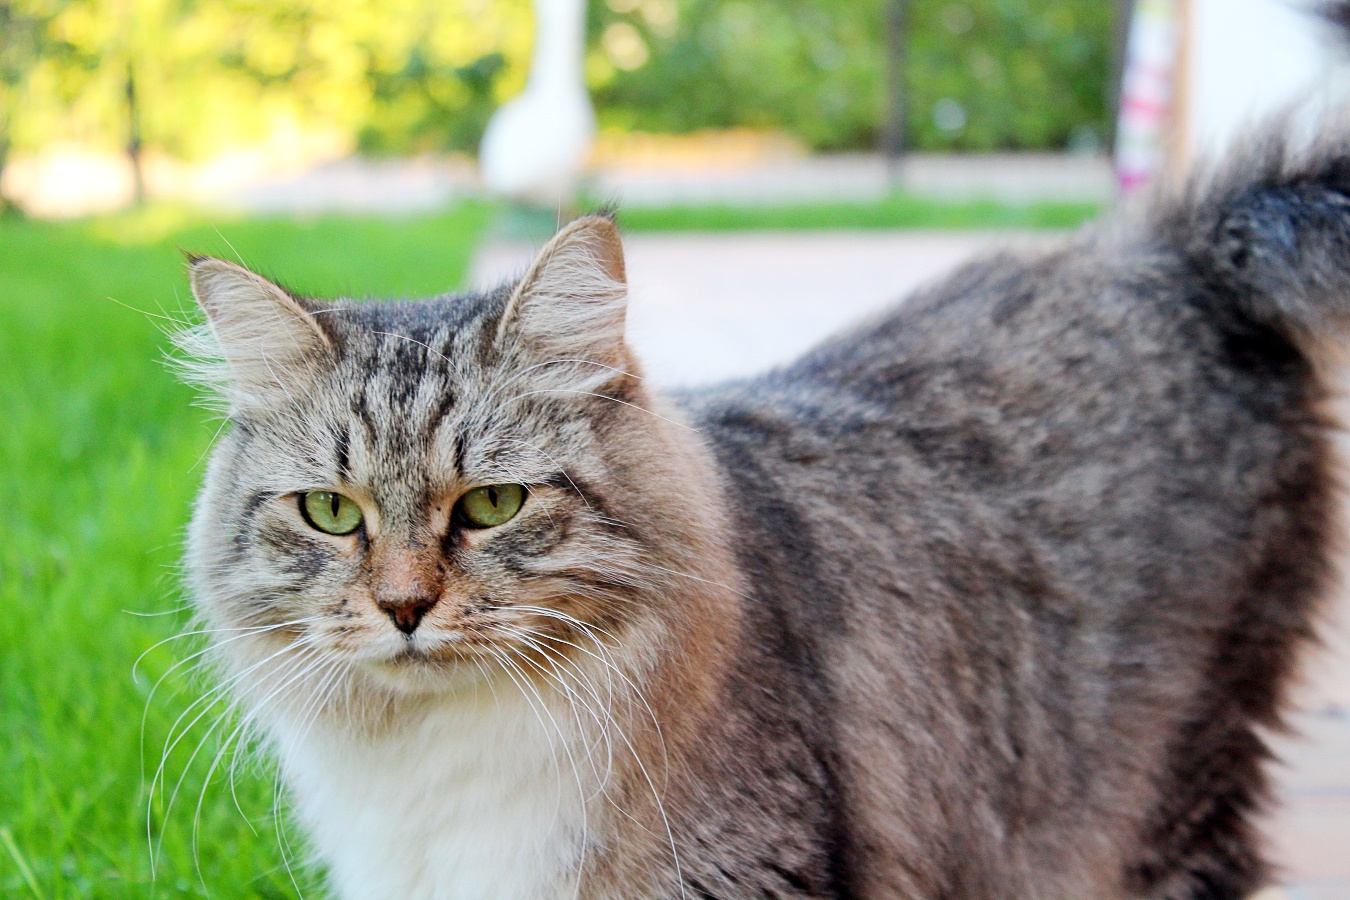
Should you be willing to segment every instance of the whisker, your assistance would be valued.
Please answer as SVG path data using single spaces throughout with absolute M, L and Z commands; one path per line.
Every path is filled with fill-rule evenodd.
M 147 806 L 147 838 L 151 851 L 152 880 L 155 874 L 155 862 L 161 842 L 157 844 L 153 839 L 153 818 L 155 789 L 164 773 L 170 756 L 186 735 L 210 710 L 213 705 L 230 690 L 250 674 L 277 657 L 294 649 L 287 646 L 252 664 L 204 693 L 202 697 L 195 700 L 178 716 L 168 730 L 160 762 L 150 782 Z M 179 725 L 201 704 L 203 709 L 179 732 Z M 172 800 L 165 810 L 165 817 L 170 813 Z
M 679 854 L 672 827 L 665 809 L 662 797 L 636 749 L 623 731 L 619 730 L 618 735 L 630 753 L 652 796 L 666 833 L 666 837 L 670 848 L 677 881 L 680 886 L 682 898 L 686 897 Z M 654 722 L 659 731 L 659 723 L 655 723 L 655 718 L 653 714 Z M 559 613 L 560 617 L 572 618 Z M 663 751 L 664 753 L 664 740 L 662 740 Z
M 545 706 L 543 699 L 533 687 L 529 685 L 529 680 L 522 672 L 517 679 L 518 669 L 504 651 L 489 648 L 491 655 L 502 666 L 502 670 L 521 692 L 523 698 L 530 707 L 545 734 L 549 733 L 543 717 L 530 696 L 532 693 L 541 707 Z M 562 797 L 562 776 L 554 745 L 549 742 L 550 752 L 558 785 L 555 812 L 555 819 L 561 819 Z M 554 733 L 560 738 L 563 738 L 554 721 Z

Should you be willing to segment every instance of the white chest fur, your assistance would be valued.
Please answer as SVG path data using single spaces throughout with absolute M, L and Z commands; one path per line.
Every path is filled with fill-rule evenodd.
M 596 794 L 597 777 L 577 739 L 561 737 L 562 729 L 574 735 L 574 721 L 565 709 L 544 710 L 536 697 L 529 702 L 510 684 L 493 695 L 459 698 L 419 714 L 418 721 L 381 738 L 360 738 L 330 723 L 295 733 L 279 727 L 283 767 L 311 842 L 328 868 L 332 884 L 342 900 L 544 900 L 574 897 L 584 848 L 599 836 L 596 812 L 603 804 L 585 802 Z

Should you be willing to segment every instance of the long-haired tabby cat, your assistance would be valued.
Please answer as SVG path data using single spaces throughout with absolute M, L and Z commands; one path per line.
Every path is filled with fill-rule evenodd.
M 1296 656 L 1331 580 L 1335 499 L 1327 359 L 1350 314 L 1350 148 L 1340 139 L 1302 153 L 1268 142 L 1132 221 L 1089 232 L 1048 253 L 987 258 L 779 371 L 709 390 L 664 397 L 646 385 L 626 341 L 622 243 L 609 217 L 586 217 L 561 230 L 521 280 L 487 293 L 378 304 L 305 299 L 227 261 L 193 259 L 190 280 L 209 322 L 193 339 L 232 424 L 215 449 L 190 532 L 190 582 L 225 669 L 274 746 L 300 821 L 338 896 L 352 900 L 435 898 L 964 898 L 1240 898 L 1264 884 L 1269 872 L 1254 819 L 1268 793 L 1260 728 L 1276 726 Z

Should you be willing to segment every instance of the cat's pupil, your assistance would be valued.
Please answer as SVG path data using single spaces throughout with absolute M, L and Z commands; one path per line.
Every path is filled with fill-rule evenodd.
M 332 515 L 335 519 L 338 514 L 340 503 L 340 498 L 338 494 L 333 493 L 330 495 L 331 511 Z
M 493 507 L 497 507 L 499 505 L 498 492 L 495 486 L 489 486 L 487 492 L 489 501 Z

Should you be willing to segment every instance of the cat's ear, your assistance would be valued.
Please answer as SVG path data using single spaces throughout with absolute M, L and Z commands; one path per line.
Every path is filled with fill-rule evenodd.
M 332 341 L 314 317 L 312 305 L 259 275 L 234 264 L 210 257 L 189 257 L 191 289 L 206 316 L 217 354 L 227 369 L 211 379 L 237 406 L 241 400 L 247 405 L 263 404 L 307 386 L 312 380 L 318 361 L 331 353 Z
M 622 369 L 629 361 L 624 339 L 627 298 L 627 287 L 622 242 L 614 222 L 607 216 L 595 215 L 575 220 L 559 232 L 539 254 L 512 295 L 498 324 L 496 339 L 499 347 L 527 346 L 546 359 L 585 360 Z

